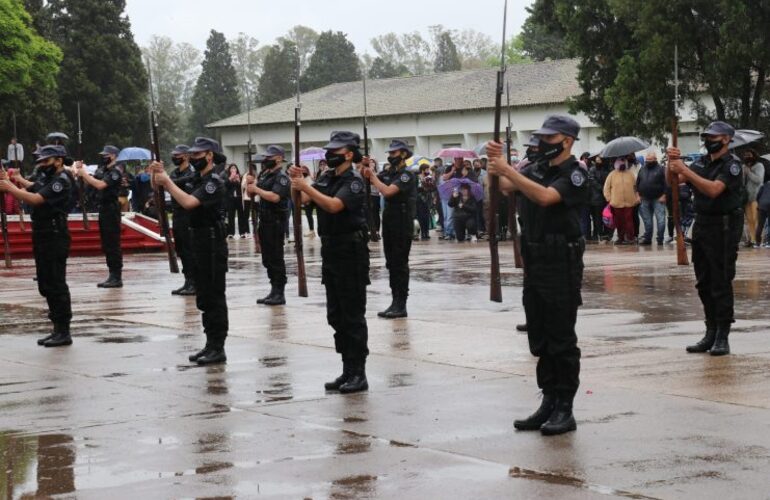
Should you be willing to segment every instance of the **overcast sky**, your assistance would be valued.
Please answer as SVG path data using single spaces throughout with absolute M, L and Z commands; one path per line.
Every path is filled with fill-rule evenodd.
M 439 24 L 452 29 L 473 29 L 487 34 L 497 40 L 501 37 L 503 0 L 475 0 L 469 1 L 445 0 L 247 0 L 127 0 L 127 12 L 137 44 L 144 46 L 152 35 L 166 35 L 179 42 L 184 41 L 204 50 L 206 40 L 211 29 L 223 32 L 228 39 L 235 37 L 239 32 L 244 32 L 258 39 L 261 44 L 271 43 L 298 23 L 320 31 L 332 30 L 345 32 L 354 44 L 359 55 L 366 52 L 373 54 L 369 41 L 372 37 L 389 32 L 410 32 L 416 30 L 427 33 L 428 26 Z M 508 30 L 510 35 L 518 33 L 526 17 L 525 7 L 531 4 L 533 0 L 509 0 Z

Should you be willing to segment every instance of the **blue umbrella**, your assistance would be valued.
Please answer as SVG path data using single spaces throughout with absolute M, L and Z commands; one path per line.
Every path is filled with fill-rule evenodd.
M 120 151 L 116 161 L 120 162 L 127 161 L 136 161 L 151 160 L 152 158 L 150 151 L 148 149 L 136 147 L 127 147 Z

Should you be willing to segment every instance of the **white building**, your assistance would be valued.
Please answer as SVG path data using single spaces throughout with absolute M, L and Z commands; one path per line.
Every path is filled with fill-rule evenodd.
M 439 149 L 447 147 L 471 148 L 492 138 L 497 69 L 481 69 L 420 76 L 367 81 L 368 131 L 372 156 L 384 162 L 386 148 L 392 138 L 406 139 L 415 146 L 415 154 L 432 158 Z M 568 100 L 581 94 L 576 60 L 558 60 L 508 67 L 507 78 L 510 88 L 510 103 L 514 146 L 518 147 L 529 138 L 531 131 L 540 127 L 545 116 L 556 113 L 568 113 Z M 331 85 L 302 95 L 301 122 L 301 149 L 325 144 L 333 130 L 351 130 L 363 135 L 364 98 L 363 81 Z M 291 152 L 294 138 L 294 110 L 297 99 L 289 99 L 250 111 L 252 139 L 259 153 L 271 144 L 279 144 Z M 225 153 L 230 160 L 243 167 L 245 163 L 248 134 L 247 112 L 208 125 L 220 139 Z M 587 116 L 579 113 L 576 117 L 582 128 L 576 154 L 586 151 L 597 154 L 604 144 L 598 139 L 600 131 Z M 680 145 L 685 152 L 698 151 L 698 140 L 693 115 L 682 117 Z M 502 128 L 506 126 L 507 116 L 504 108 Z

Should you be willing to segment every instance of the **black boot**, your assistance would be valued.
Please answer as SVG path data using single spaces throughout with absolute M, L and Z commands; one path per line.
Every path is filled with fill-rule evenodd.
M 37 344 L 40 346 L 44 346 L 46 342 L 52 339 L 58 334 L 59 334 L 60 326 L 58 323 L 54 323 L 53 328 L 53 333 L 52 333 L 45 337 L 37 340 Z
M 277 289 L 277 287 L 273 286 L 271 286 L 271 290 L 268 295 L 263 298 L 257 300 L 257 304 L 263 304 L 268 300 L 273 298 L 276 293 Z
M 189 282 L 186 278 L 185 281 L 183 285 L 179 288 L 171 291 L 171 294 L 174 295 L 180 295 L 180 293 L 188 287 L 189 283 Z
M 68 346 L 72 344 L 72 339 L 70 333 L 70 328 L 69 323 L 60 323 L 55 328 L 55 333 L 53 337 L 42 344 L 46 347 L 53 347 Z
M 110 273 L 108 280 L 104 282 L 97 285 L 98 287 L 103 288 L 122 288 L 123 286 L 122 280 L 120 275 L 115 273 Z
M 384 317 L 390 319 L 403 318 L 407 317 L 406 300 L 407 294 L 397 294 L 394 303 L 394 307 L 390 311 L 385 313 Z
M 368 391 L 368 383 L 365 371 L 365 362 L 360 362 L 358 363 L 353 363 L 351 374 L 348 380 L 339 387 L 339 392 L 342 394 L 347 394 L 365 391 Z
M 198 358 L 199 359 L 208 353 L 210 349 L 208 343 L 204 346 L 205 347 L 196 353 L 189 356 L 188 357 L 189 361 L 193 362 L 197 362 Z
M 227 360 L 223 344 L 222 346 L 211 346 L 207 352 L 197 359 L 197 364 L 200 366 L 215 364 L 225 363 Z
M 346 383 L 350 379 L 352 371 L 351 363 L 347 360 L 343 358 L 343 370 L 342 374 L 333 381 L 325 383 L 324 387 L 326 391 L 338 391 L 342 385 Z
M 284 286 L 275 286 L 275 292 L 272 297 L 267 298 L 263 303 L 270 306 L 280 305 L 284 305 L 286 302 L 284 292 Z
M 396 306 L 396 300 L 397 300 L 395 295 L 393 295 L 391 303 L 389 307 L 383 311 L 377 313 L 378 317 L 387 318 L 388 316 L 391 312 Z
M 528 431 L 539 430 L 542 426 L 549 418 L 555 409 L 556 401 L 556 396 L 553 394 L 549 394 L 543 393 L 543 395 L 540 407 L 531 415 L 525 419 L 514 420 L 514 426 L 517 430 Z
M 521 332 L 527 332 L 528 328 L 527 322 L 523 324 L 520 324 L 515 326 L 516 331 Z
M 710 350 L 710 354 L 713 356 L 721 356 L 725 355 L 730 354 L 730 349 L 728 339 L 730 331 L 730 324 L 722 326 L 719 326 L 716 331 L 716 335 L 714 343 Z
M 179 291 L 178 295 L 183 296 L 193 296 L 197 295 L 197 288 L 194 280 L 191 279 L 186 282 L 185 287 Z
M 542 435 L 548 436 L 557 435 L 576 430 L 576 422 L 574 418 L 572 409 L 573 405 L 572 397 L 558 397 L 555 408 L 548 420 L 544 423 L 540 429 Z
M 716 325 L 706 323 L 706 332 L 704 337 L 700 341 L 695 344 L 686 347 L 686 351 L 689 353 L 703 353 L 707 352 L 711 349 L 714 344 L 715 339 L 717 334 L 717 329 Z

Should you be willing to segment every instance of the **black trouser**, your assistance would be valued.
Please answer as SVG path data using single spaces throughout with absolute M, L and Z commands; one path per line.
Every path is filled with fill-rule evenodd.
M 466 240 L 466 236 L 476 236 L 477 232 L 477 229 L 475 217 L 470 215 L 462 214 L 456 211 L 454 218 L 454 229 L 457 240 L 461 242 Z
M 707 324 L 711 326 L 727 326 L 734 322 L 734 305 L 733 282 L 736 272 L 736 263 L 739 243 L 743 232 L 743 212 L 739 211 L 729 216 L 707 216 L 697 215 L 693 229 L 692 248 L 692 257 L 696 278 L 696 287 L 703 306 Z
M 603 213 L 604 205 L 589 206 L 589 215 L 591 228 L 590 237 L 593 240 L 598 240 L 606 235 L 606 228 L 604 225 L 602 211 Z
M 369 196 L 370 210 L 371 210 L 372 228 L 369 229 L 379 233 L 381 227 L 381 213 L 380 196 L 378 195 L 376 196 Z
M 123 264 L 121 244 L 121 214 L 118 202 L 116 201 L 110 203 L 102 202 L 99 212 L 99 226 L 101 241 L 101 247 L 102 251 L 105 255 L 108 268 L 110 273 L 120 277 L 122 273 Z
M 229 328 L 228 313 L 226 298 L 226 275 L 228 268 L 228 250 L 224 225 L 216 228 L 192 228 L 191 232 L 194 254 L 196 263 L 195 270 L 195 279 L 197 287 L 196 306 L 202 313 L 202 323 L 208 346 L 215 348 L 223 348 Z
M 314 231 L 315 228 L 313 216 L 313 212 L 316 205 L 312 202 L 310 202 L 304 206 L 304 210 L 310 231 Z
M 326 289 L 328 323 L 335 331 L 334 335 L 336 352 L 340 353 L 345 361 L 364 362 L 369 353 L 368 346 L 368 329 L 365 317 L 366 307 L 366 287 L 370 284 L 369 275 L 369 252 L 367 244 L 368 236 L 364 231 L 345 235 L 322 237 L 322 281 Z
M 413 217 L 406 205 L 400 205 L 390 206 L 386 205 L 383 217 L 383 246 L 389 277 L 390 286 L 393 296 L 400 296 L 404 298 L 408 297 L 410 272 L 409 265 L 409 256 L 412 244 L 413 230 Z
M 58 221 L 33 222 L 33 249 L 36 268 L 37 283 L 39 292 L 47 301 L 49 312 L 48 317 L 55 324 L 62 324 L 69 325 L 72 316 L 70 291 L 66 282 L 66 267 L 71 241 L 65 217 Z
M 235 233 L 235 219 L 237 214 L 238 222 L 238 234 L 243 235 L 249 233 L 248 221 L 242 202 L 242 198 L 234 198 L 229 200 L 228 215 L 228 223 L 227 225 L 228 235 L 233 236 Z
M 266 268 L 271 286 L 284 287 L 287 282 L 286 269 L 284 253 L 284 221 L 287 217 L 280 213 L 260 211 L 259 234 L 261 246 L 261 257 L 263 266 Z
M 766 224 L 768 220 L 768 211 L 758 208 L 757 224 L 757 228 L 755 238 L 758 245 L 763 243 L 763 237 Z M 764 243 L 768 243 L 768 241 L 764 241 Z
M 425 202 L 422 198 L 418 197 L 417 201 L 416 210 L 418 222 L 420 226 L 421 238 L 429 238 L 430 220 L 430 208 L 429 204 Z
M 524 280 L 523 299 L 528 329 L 528 337 L 531 354 L 538 357 L 537 372 L 538 385 L 545 393 L 555 394 L 565 398 L 573 398 L 579 385 L 580 359 L 581 353 L 578 347 L 575 329 L 578 307 L 582 305 L 581 290 L 582 283 L 584 242 L 568 243 L 556 240 L 548 244 L 530 244 L 523 240 Z
M 192 238 L 190 232 L 190 216 L 188 212 L 182 209 L 175 209 L 173 213 L 173 234 L 176 251 L 182 263 L 182 272 L 186 279 L 190 279 L 194 280 L 195 270 L 195 259 L 192 244 Z

